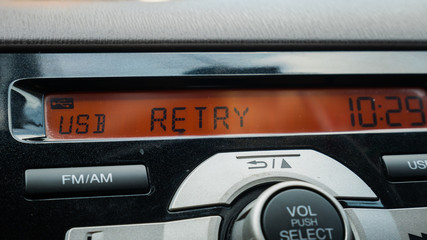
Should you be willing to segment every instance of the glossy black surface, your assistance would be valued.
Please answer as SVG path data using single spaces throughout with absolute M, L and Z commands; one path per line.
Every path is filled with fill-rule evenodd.
M 372 188 L 385 208 L 422 207 L 427 206 L 427 181 L 390 183 L 385 174 L 385 167 L 380 158 L 385 155 L 426 153 L 427 132 L 378 133 L 245 138 L 223 138 L 117 142 L 37 144 L 20 142 L 13 138 L 9 130 L 8 111 L 8 89 L 12 81 L 23 78 L 34 78 L 42 76 L 48 79 L 21 86 L 36 94 L 41 92 L 52 91 L 130 89 L 163 88 L 210 88 L 215 87 L 228 88 L 245 87 L 258 88 L 281 87 L 285 88 L 298 87 L 387 87 L 391 86 L 402 87 L 406 86 L 426 88 L 427 76 L 420 74 L 375 75 L 377 74 L 359 75 L 316 75 L 306 74 L 295 76 L 286 75 L 285 73 L 259 76 L 229 77 L 212 76 L 200 78 L 194 76 L 162 78 L 143 78 L 143 71 L 131 73 L 117 67 L 118 73 L 113 75 L 114 69 L 108 72 L 100 71 L 112 66 L 111 62 L 103 67 L 94 67 L 92 73 L 89 67 L 83 69 L 68 65 L 56 68 L 53 60 L 61 55 L 49 58 L 49 64 L 41 59 L 47 56 L 23 55 L 0 55 L 2 62 L 0 73 L 0 187 L 1 191 L 0 204 L 0 239 L 63 239 L 67 230 L 73 227 L 156 222 L 200 216 L 220 214 L 227 219 L 233 217 L 227 215 L 230 206 L 221 206 L 177 212 L 168 212 L 168 206 L 175 192 L 186 176 L 204 160 L 219 152 L 263 150 L 314 149 L 335 159 L 353 171 Z M 128 165 L 141 164 L 147 166 L 152 190 L 149 195 L 30 201 L 25 196 L 25 169 Z M 79 60 L 76 56 L 66 56 L 65 58 Z M 223 236 L 225 236 L 227 226 L 223 226 Z M 108 79 L 99 75 L 111 75 Z M 116 78 L 121 74 L 127 78 Z M 99 88 L 99 82 L 105 84 Z M 67 65 L 73 61 L 67 60 Z
M 420 133 L 404 134 L 392 134 L 386 137 L 374 134 L 369 135 L 298 137 L 247 139 L 226 139 L 167 141 L 115 143 L 97 143 L 32 145 L 15 142 L 8 132 L 1 132 L 2 142 L 1 151 L 3 155 L 1 169 L 3 196 L 0 203 L 2 214 L 10 217 L 1 219 L 2 234 L 10 239 L 34 239 L 33 235 L 42 240 L 54 236 L 58 239 L 62 238 L 69 227 L 84 226 L 139 223 L 179 219 L 184 216 L 192 216 L 192 213 L 168 213 L 167 207 L 175 191 L 188 172 L 195 168 L 201 161 L 218 152 L 256 150 L 289 149 L 316 149 L 338 160 L 358 174 L 377 194 L 386 208 L 411 207 L 426 206 L 427 192 L 422 190 L 427 188 L 427 182 L 409 183 L 388 183 L 379 159 L 385 153 L 415 153 L 425 151 L 426 136 Z M 113 197 L 42 201 L 29 201 L 25 199 L 25 190 L 24 173 L 25 169 L 49 167 L 99 166 L 113 164 L 145 164 L 150 171 L 150 177 L 153 190 L 150 196 Z M 210 213 L 210 211 L 193 212 L 202 215 Z M 145 155 L 140 154 L 140 149 L 144 149 Z M 400 139 L 405 139 L 404 145 Z M 376 146 L 374 150 L 370 146 Z

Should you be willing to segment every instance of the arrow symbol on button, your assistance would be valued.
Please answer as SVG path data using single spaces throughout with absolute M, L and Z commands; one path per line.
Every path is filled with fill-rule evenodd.
M 259 161 L 253 160 L 255 161 L 247 162 L 247 164 L 256 165 L 252 167 L 248 167 L 248 169 L 256 169 L 267 168 L 267 163 L 264 161 Z M 257 166 L 257 165 L 261 165 L 262 166 Z
M 291 168 L 291 166 L 284 160 L 286 159 L 282 159 L 281 168 Z
M 409 236 L 410 240 L 427 240 L 427 234 L 421 233 L 421 237 L 419 237 L 415 235 L 409 234 Z

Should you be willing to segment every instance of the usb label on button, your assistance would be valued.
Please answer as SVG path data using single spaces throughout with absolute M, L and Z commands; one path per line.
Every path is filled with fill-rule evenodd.
M 423 170 L 427 168 L 427 160 L 421 160 L 415 161 L 416 160 L 412 161 L 409 161 L 407 162 L 410 169 L 413 170 Z
M 392 180 L 400 181 L 409 180 L 422 180 L 427 179 L 427 154 L 413 154 L 409 155 L 387 155 L 382 157 L 387 169 L 387 173 L 388 177 Z

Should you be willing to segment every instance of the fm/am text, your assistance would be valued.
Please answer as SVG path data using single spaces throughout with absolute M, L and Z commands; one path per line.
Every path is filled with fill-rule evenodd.
M 92 174 L 72 174 L 62 175 L 62 185 L 70 185 L 68 184 L 75 185 L 96 184 L 112 183 L 113 181 L 113 175 L 112 173 L 108 173 L 104 174 L 105 173 L 100 173 L 98 174 L 94 173 Z

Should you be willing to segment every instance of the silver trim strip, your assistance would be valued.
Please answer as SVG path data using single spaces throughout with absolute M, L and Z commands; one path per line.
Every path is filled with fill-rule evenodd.
M 65 238 L 65 240 L 78 240 L 89 239 L 89 237 L 94 240 L 132 240 L 136 239 L 143 240 L 198 240 L 202 239 L 211 240 L 217 240 L 221 221 L 221 217 L 217 216 L 206 217 L 189 219 L 176 221 L 155 223 L 138 224 L 105 226 L 91 227 L 73 228 L 67 231 Z

